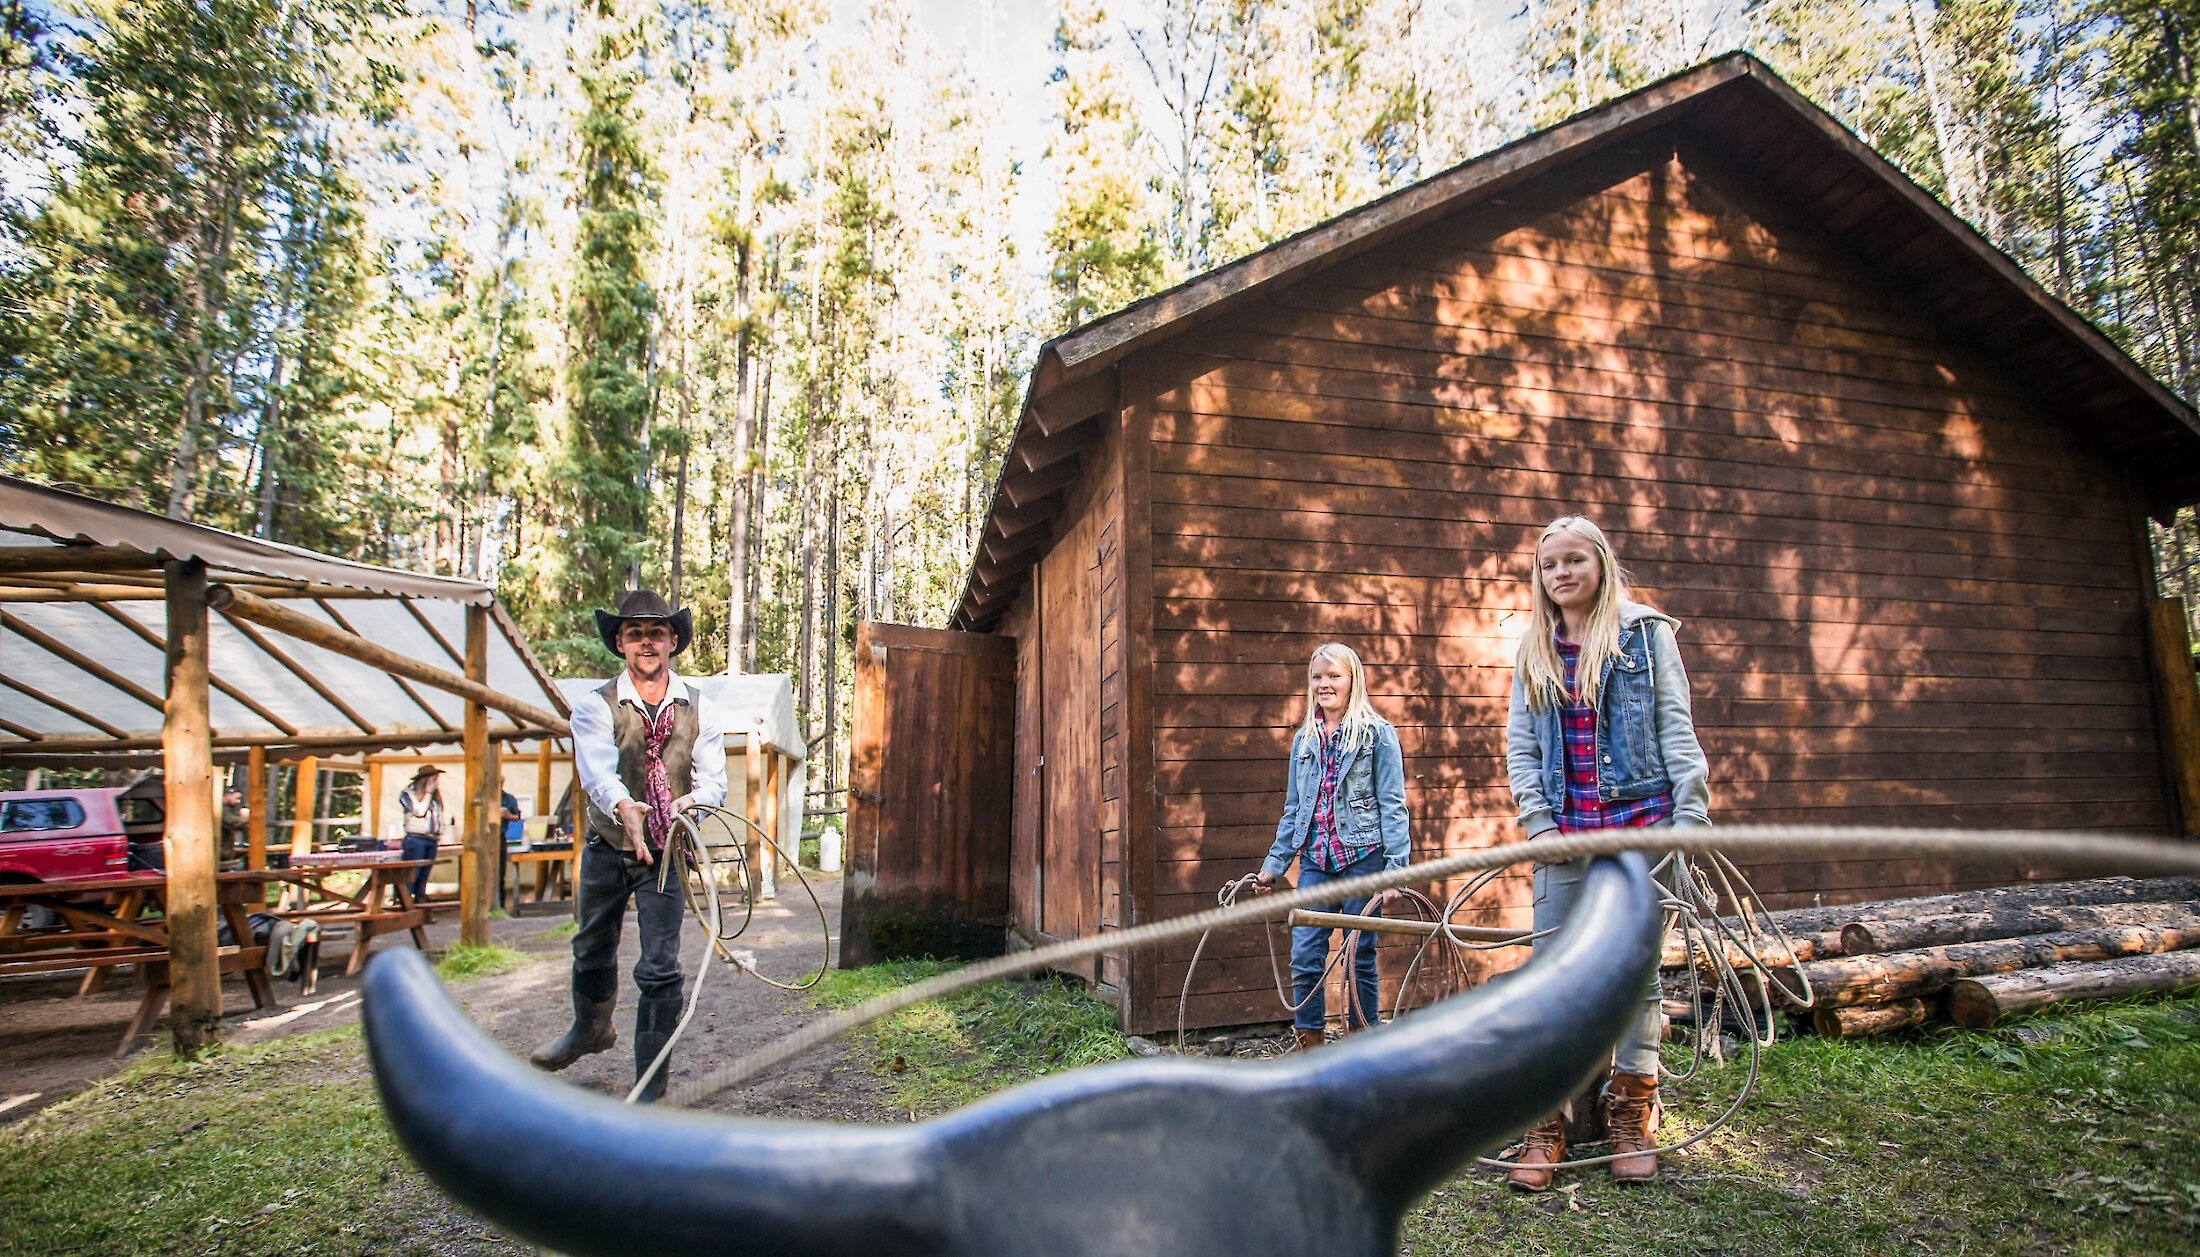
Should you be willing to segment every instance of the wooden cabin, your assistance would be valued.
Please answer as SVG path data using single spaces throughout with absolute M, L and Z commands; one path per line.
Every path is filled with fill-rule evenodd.
M 1417 859 L 1518 838 L 1502 757 L 1506 699 L 1535 533 L 1557 514 L 1584 512 L 1609 531 L 1641 597 L 1678 617 L 1720 822 L 2187 831 L 2196 800 L 2181 800 L 2147 623 L 2155 592 L 2145 521 L 2200 496 L 2200 431 L 2192 410 L 1940 204 L 1752 58 L 1735 54 L 1612 102 L 1047 343 L 951 633 L 872 625 L 857 660 L 872 708 L 904 713 L 859 733 L 851 859 L 957 871 L 943 893 L 1032 943 L 1119 928 L 1211 907 L 1218 887 L 1257 867 L 1275 829 L 1310 650 L 1338 638 L 1363 654 L 1375 703 L 1401 730 Z M 1771 905 L 1852 901 L 2026 879 L 2013 864 L 1838 859 L 1749 870 Z M 1186 1009 L 1192 1026 L 1281 1020 L 1258 931 L 1210 942 Z M 1134 1031 L 1174 1026 L 1191 945 L 1104 959 L 1089 975 Z M 1485 892 L 1463 921 L 1526 925 L 1527 868 Z M 888 779 L 960 800 L 917 823 Z M 2184 658 L 2182 622 L 2169 616 L 2165 658 Z

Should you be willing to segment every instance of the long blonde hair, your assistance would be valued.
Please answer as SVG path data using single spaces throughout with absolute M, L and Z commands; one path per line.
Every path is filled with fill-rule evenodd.
M 1343 643 L 1331 642 L 1319 646 L 1309 658 L 1305 716 L 1298 732 L 1311 736 L 1318 735 L 1319 706 L 1316 700 L 1312 674 L 1314 666 L 1326 658 L 1341 665 L 1347 675 L 1349 690 L 1341 725 L 1344 732 L 1343 749 L 1349 753 L 1373 744 L 1378 726 L 1385 722 L 1374 710 L 1367 697 L 1363 665 L 1357 653 Z
M 1583 516 L 1561 516 L 1543 528 L 1529 556 L 1528 570 L 1532 607 L 1528 628 L 1520 640 L 1516 662 L 1531 708 L 1539 710 L 1567 702 L 1564 667 L 1554 643 L 1561 617 L 1540 576 L 1540 547 L 1555 534 L 1570 534 L 1588 542 L 1599 563 L 1600 577 L 1596 599 L 1579 627 L 1580 639 L 1575 681 L 1582 701 L 1594 707 L 1606 663 L 1617 651 L 1627 578 L 1602 530 Z

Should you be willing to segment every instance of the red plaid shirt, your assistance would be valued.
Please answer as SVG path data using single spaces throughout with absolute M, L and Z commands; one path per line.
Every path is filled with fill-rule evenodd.
M 1561 638 L 1553 639 L 1562 660 L 1567 699 L 1560 713 L 1566 761 L 1566 789 L 1555 819 L 1561 832 L 1649 826 L 1669 819 L 1675 811 L 1670 790 L 1636 799 L 1606 800 L 1599 795 L 1595 709 L 1580 698 L 1577 674 L 1580 647 Z

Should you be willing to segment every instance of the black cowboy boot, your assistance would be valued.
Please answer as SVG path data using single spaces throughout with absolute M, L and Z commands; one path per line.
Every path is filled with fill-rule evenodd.
M 562 1070 L 583 1056 L 605 1050 L 615 1045 L 616 1035 L 612 1023 L 619 974 L 615 968 L 573 972 L 572 979 L 573 1024 L 564 1034 L 537 1047 L 530 1055 L 531 1062 L 537 1067 L 554 1072 Z
M 635 1026 L 635 1066 L 637 1081 L 666 1047 L 678 1024 L 681 1012 L 680 996 L 644 996 L 638 1004 Z M 651 1077 L 637 1097 L 637 1103 L 652 1103 L 661 1098 L 666 1089 L 671 1066 L 669 1058 Z

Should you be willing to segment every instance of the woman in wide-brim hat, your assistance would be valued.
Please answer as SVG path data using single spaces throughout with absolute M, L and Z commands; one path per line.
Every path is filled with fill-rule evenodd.
M 402 859 L 434 861 L 444 823 L 444 807 L 440 792 L 440 779 L 444 770 L 434 764 L 425 764 L 418 768 L 398 800 L 402 826 Z M 413 873 L 411 892 L 416 901 L 425 895 L 430 866 L 425 864 Z

